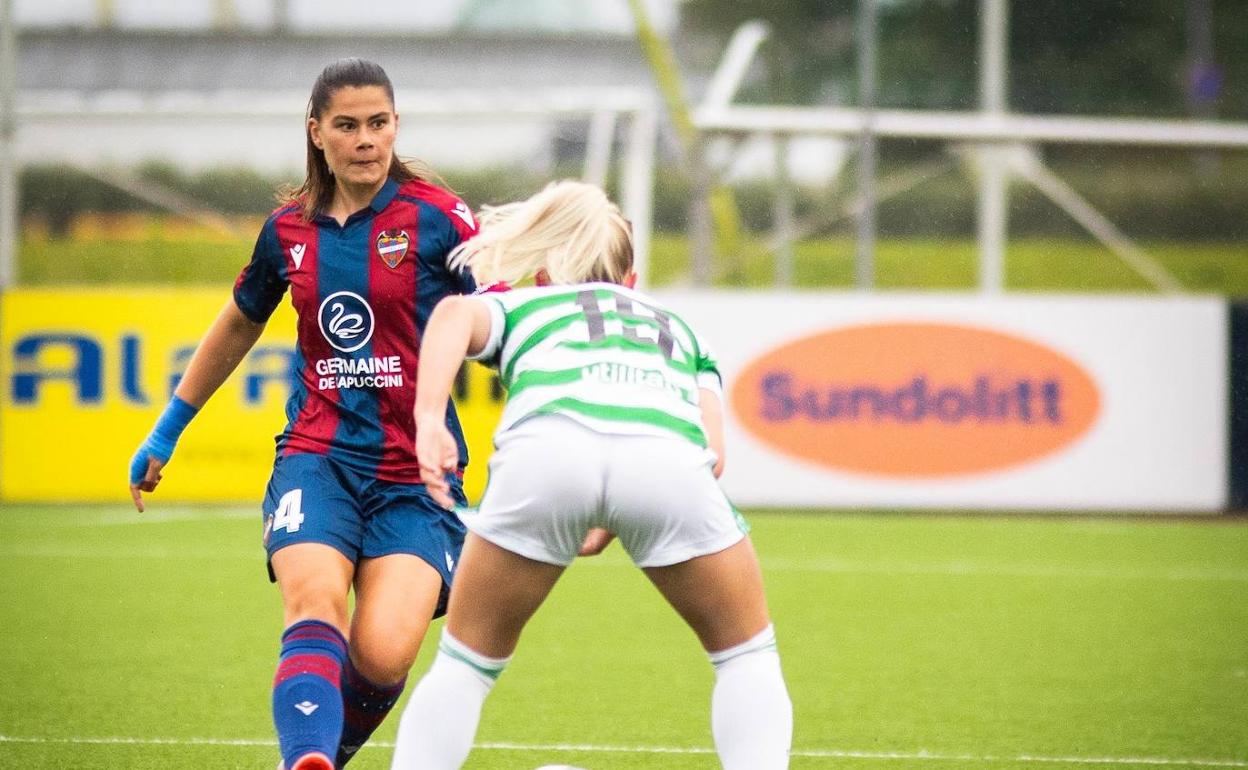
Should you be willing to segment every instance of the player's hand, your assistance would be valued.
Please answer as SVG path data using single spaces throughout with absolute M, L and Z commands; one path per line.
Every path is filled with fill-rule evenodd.
M 604 529 L 598 528 L 593 528 L 588 531 L 586 538 L 578 552 L 578 556 L 593 556 L 601 553 L 614 538 L 614 534 Z
M 452 496 L 447 476 L 456 470 L 458 463 L 458 447 L 443 418 L 435 419 L 418 420 L 417 428 L 416 453 L 422 479 L 430 496 L 436 503 L 449 510 L 454 508 L 456 502 Z
M 163 477 L 161 471 L 166 462 L 152 455 L 146 442 L 134 456 L 131 462 L 129 491 L 136 508 L 140 513 L 146 511 L 141 492 L 153 492 Z
M 132 458 L 129 469 L 129 488 L 137 510 L 143 513 L 144 507 L 141 492 L 153 492 L 162 478 L 161 470 L 170 460 L 180 436 L 199 409 L 175 394 L 157 421 L 152 431 L 145 439 Z

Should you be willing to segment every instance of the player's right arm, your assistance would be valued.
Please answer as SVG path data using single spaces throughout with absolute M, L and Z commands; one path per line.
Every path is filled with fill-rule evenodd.
M 270 219 L 259 235 L 251 261 L 244 269 L 236 282 L 232 299 L 227 302 L 198 346 L 170 401 L 154 427 L 132 458 L 129 470 L 129 489 L 137 510 L 143 512 L 144 506 L 141 492 L 153 492 L 162 477 L 161 470 L 169 462 L 180 435 L 198 411 L 224 382 L 256 343 L 287 287 L 282 254 L 278 242 L 274 220 Z
M 445 474 L 454 470 L 458 460 L 458 447 L 446 426 L 446 411 L 452 383 L 466 357 L 488 355 L 499 343 L 500 320 L 494 318 L 502 312 L 493 302 L 480 297 L 452 296 L 440 300 L 431 315 L 421 339 L 414 410 L 416 426 L 416 452 L 422 479 L 431 498 L 448 509 L 454 506 Z
M 197 348 L 174 394 L 174 398 L 131 461 L 130 493 L 138 511 L 144 510 L 141 492 L 152 492 L 162 478 L 161 469 L 169 460 L 180 434 L 190 420 L 225 381 L 255 344 L 266 325 L 252 321 L 230 300 L 223 308 Z

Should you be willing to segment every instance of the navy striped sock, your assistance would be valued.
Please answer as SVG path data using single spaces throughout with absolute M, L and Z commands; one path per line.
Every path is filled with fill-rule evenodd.
M 274 679 L 272 703 L 273 717 L 278 736 L 280 751 L 287 767 L 293 767 L 295 760 L 309 752 L 320 752 L 329 757 L 334 756 L 343 727 L 343 705 L 340 689 L 340 679 L 347 648 L 346 639 L 333 626 L 318 620 L 305 620 L 294 624 L 283 633 L 280 660 Z
M 341 688 L 344 711 L 343 730 L 335 762 L 337 768 L 343 768 L 386 717 L 400 697 L 406 682 L 406 678 L 391 686 L 376 685 L 361 674 L 348 656 L 344 666 L 341 681 Z

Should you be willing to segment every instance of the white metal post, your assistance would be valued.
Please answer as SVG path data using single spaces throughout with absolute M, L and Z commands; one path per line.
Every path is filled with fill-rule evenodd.
M 0 0 L 0 290 L 12 286 L 16 277 L 16 255 L 19 235 L 18 228 L 18 176 L 15 145 L 17 128 L 16 91 L 17 38 L 12 0 Z
M 1008 229 L 1007 211 L 1008 181 L 1007 171 L 999 147 L 983 146 L 980 150 L 980 181 L 978 211 L 978 237 L 980 256 L 980 291 L 992 293 L 1001 291 L 1004 286 L 1004 260 Z M 982 111 L 988 119 L 1004 117 L 1007 106 L 1007 60 L 1008 0 L 980 0 L 980 72 L 979 93 Z
M 625 166 L 622 176 L 621 192 L 624 215 L 633 223 L 634 269 L 638 276 L 638 286 L 644 286 L 647 278 L 653 216 L 653 199 L 655 156 L 658 131 L 658 116 L 654 108 L 635 110 L 631 116 L 625 153 Z
M 790 139 L 786 134 L 771 137 L 773 153 L 774 177 L 776 188 L 774 207 L 774 241 L 777 245 L 775 251 L 775 282 L 777 286 L 788 287 L 793 284 L 794 276 L 795 246 L 794 241 L 796 228 L 795 221 L 795 194 L 789 171 Z
M 714 254 L 715 232 L 711 209 L 711 197 L 713 188 L 712 173 L 705 157 L 704 147 L 695 146 L 689 157 L 691 186 L 687 210 L 690 251 L 690 277 L 693 285 L 700 287 L 711 286 L 714 276 Z
M 861 289 L 871 289 L 875 282 L 874 258 L 876 234 L 876 216 L 875 183 L 877 150 L 874 120 L 876 81 L 876 56 L 877 47 L 876 0 L 859 0 L 859 30 L 858 63 L 860 106 L 863 116 L 861 133 L 859 137 L 859 193 L 861 204 L 856 255 L 856 286 Z
M 600 186 L 605 186 L 609 170 L 617 120 L 617 115 L 614 111 L 601 110 L 592 114 L 587 133 L 585 158 L 583 174 L 583 181 Z

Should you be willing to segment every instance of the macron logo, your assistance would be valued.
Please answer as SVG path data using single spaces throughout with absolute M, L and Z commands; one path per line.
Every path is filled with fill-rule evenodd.
M 313 703 L 306 700 L 293 706 L 306 716 L 310 716 L 315 711 L 319 708 L 319 704 Z
M 296 271 L 300 269 L 306 250 L 306 244 L 300 244 L 293 245 L 289 250 L 290 255 L 294 263 Z
M 476 229 L 476 224 L 471 212 L 464 202 L 458 201 L 455 206 L 452 213 L 460 217 L 466 223 L 468 227 L 474 230 Z

